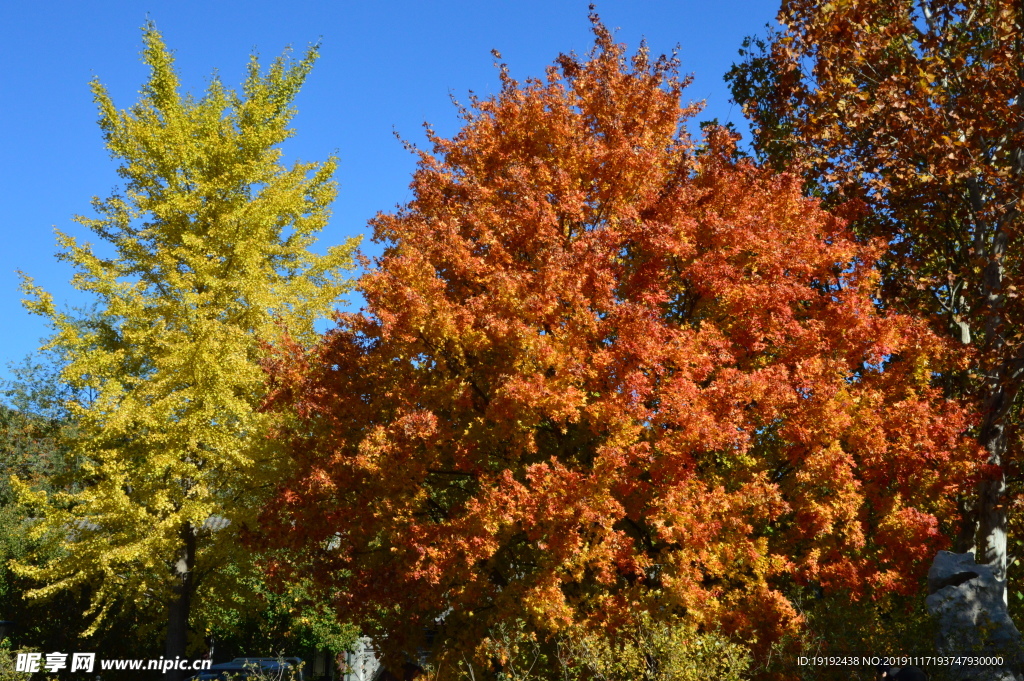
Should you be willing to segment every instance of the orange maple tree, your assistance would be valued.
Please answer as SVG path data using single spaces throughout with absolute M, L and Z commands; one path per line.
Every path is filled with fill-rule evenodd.
M 421 152 L 410 204 L 371 223 L 386 252 L 359 283 L 367 308 L 344 315 L 313 352 L 284 351 L 272 367 L 276 402 L 295 405 L 299 420 L 284 438 L 297 464 L 265 516 L 270 540 L 314 552 L 317 579 L 340 590 L 342 611 L 386 634 L 387 650 L 412 646 L 425 625 L 470 648 L 495 624 L 520 618 L 544 635 L 572 626 L 614 627 L 645 611 L 656 617 L 678 616 L 766 642 L 799 627 L 801 619 L 779 585 L 794 580 L 865 597 L 879 590 L 913 590 L 936 549 L 945 546 L 942 520 L 955 511 L 954 495 L 973 476 L 978 454 L 958 437 L 969 424 L 965 412 L 931 385 L 948 361 L 943 343 L 915 318 L 876 309 L 874 262 L 885 245 L 853 241 L 844 222 L 802 196 L 799 177 L 775 174 L 735 157 L 732 134 L 714 127 L 696 144 L 683 127 L 698 108 L 679 104 L 684 85 L 673 58 L 652 59 L 643 47 L 630 58 L 594 16 L 596 45 L 588 59 L 562 55 L 543 80 L 515 81 L 502 66 L 502 91 L 462 109 L 465 127 L 451 140 L 427 131 L 434 153 Z
M 956 550 L 980 549 L 978 560 L 992 564 L 1001 578 L 1006 575 L 1008 514 L 1007 473 L 1018 494 L 1024 478 L 1010 464 L 1020 456 L 1019 405 L 1024 379 L 1024 309 L 1017 291 L 1024 277 L 1020 201 L 1024 191 L 1024 10 L 1017 0 L 956 1 L 948 0 L 829 2 L 785 0 L 778 18 L 784 27 L 764 40 L 748 40 L 744 63 L 730 73 L 734 95 L 755 123 L 755 148 L 769 164 L 801 173 L 812 188 L 834 204 L 853 200 L 868 209 L 853 225 L 859 236 L 885 239 L 883 296 L 886 306 L 930 316 L 935 329 L 958 340 L 973 369 L 947 379 L 947 394 L 971 397 L 982 416 L 974 434 L 987 451 L 992 473 L 960 501 L 962 520 Z

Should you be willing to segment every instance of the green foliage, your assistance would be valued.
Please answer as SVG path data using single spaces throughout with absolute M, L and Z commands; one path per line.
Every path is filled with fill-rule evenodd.
M 277 669 L 268 669 L 259 664 L 254 662 L 247 665 L 248 669 L 247 673 L 231 675 L 232 681 L 299 681 L 302 677 L 302 670 L 305 666 L 305 661 L 295 666 L 285 666 L 285 659 L 279 656 L 277 659 L 278 665 Z
M 14 649 L 9 638 L 4 638 L 0 643 L 0 681 L 26 681 L 27 677 L 24 673 L 15 671 L 15 658 L 18 653 L 37 652 L 36 650 L 25 648 Z
M 56 594 L 46 601 L 25 599 L 25 593 L 38 585 L 11 570 L 11 562 L 30 562 L 43 565 L 65 558 L 64 535 L 53 533 L 33 538 L 29 530 L 38 522 L 36 509 L 19 502 L 11 484 L 12 476 L 47 494 L 75 488 L 79 474 L 80 458 L 69 451 L 67 444 L 74 437 L 76 426 L 65 404 L 74 397 L 87 403 L 90 395 L 76 392 L 59 379 L 64 361 L 57 351 L 39 353 L 10 368 L 12 379 L 0 386 L 0 424 L 0 619 L 15 621 L 11 637 L 17 644 L 43 650 L 72 650 L 82 648 L 77 635 L 83 627 L 81 613 L 89 608 L 90 584 Z M 150 634 L 160 614 L 129 607 L 125 604 L 88 642 L 89 649 L 103 650 L 111 657 L 155 656 L 159 653 Z
M 359 634 L 357 627 L 338 621 L 337 613 L 329 596 L 316 591 L 308 580 L 299 579 L 280 586 L 270 584 L 260 569 L 266 557 L 255 553 L 249 562 L 236 562 L 224 567 L 225 577 L 236 581 L 238 586 L 228 598 L 206 603 L 193 619 L 196 630 L 215 637 L 217 651 L 233 651 L 229 655 L 241 655 L 283 650 L 291 652 L 325 650 L 337 654 L 350 649 Z
M 937 624 L 927 611 L 921 593 L 905 596 L 890 593 L 875 600 L 854 600 L 844 593 L 826 594 L 815 588 L 793 586 L 788 593 L 807 623 L 799 634 L 787 636 L 772 646 L 772 654 L 760 665 L 751 670 L 759 678 L 800 679 L 806 681 L 845 681 L 850 678 L 850 668 L 800 667 L 794 664 L 799 656 L 840 655 L 914 656 L 934 654 Z
M 427 668 L 427 676 L 431 681 L 492 679 L 496 681 L 526 681 L 554 679 L 561 681 L 706 681 L 740 681 L 751 666 L 752 656 L 747 647 L 718 632 L 701 632 L 695 627 L 680 620 L 658 621 L 644 612 L 630 625 L 615 631 L 587 631 L 580 629 L 562 633 L 552 641 L 542 641 L 523 620 L 497 625 L 479 647 L 475 659 L 446 659 L 443 650 L 437 662 Z
M 749 649 L 718 632 L 698 632 L 696 628 L 681 622 L 660 622 L 646 615 L 639 619 L 639 623 L 619 632 L 613 637 L 592 634 L 568 639 L 563 647 L 562 666 L 574 673 L 562 675 L 567 679 L 599 679 L 609 681 L 703 681 L 708 678 L 723 681 L 739 681 L 751 664 L 752 658 Z
M 17 501 L 11 482 L 12 475 L 32 486 L 52 490 L 61 485 L 74 462 L 70 460 L 64 443 L 73 432 L 73 424 L 62 405 L 68 397 L 58 377 L 60 368 L 54 357 L 45 355 L 37 358 L 28 358 L 20 365 L 11 367 L 14 380 L 0 384 L 0 505 L 5 507 Z
M 12 476 L 24 480 L 34 488 L 52 490 L 61 483 L 72 463 L 60 443 L 63 436 L 71 427 L 60 415 L 52 400 L 45 401 L 44 393 L 52 397 L 56 392 L 44 382 L 25 381 L 28 366 L 39 370 L 47 364 L 36 362 L 31 364 L 27 363 L 14 369 L 15 380 L 4 385 L 2 393 L 10 404 L 0 403 L 0 619 L 15 621 L 17 640 L 35 645 L 59 645 L 77 622 L 73 614 L 76 594 L 64 594 L 58 603 L 42 606 L 26 602 L 22 595 L 31 586 L 10 569 L 10 560 L 26 560 L 32 554 L 43 562 L 58 559 L 62 549 L 47 537 L 34 539 L 29 536 L 31 510 L 18 502 L 11 484 Z

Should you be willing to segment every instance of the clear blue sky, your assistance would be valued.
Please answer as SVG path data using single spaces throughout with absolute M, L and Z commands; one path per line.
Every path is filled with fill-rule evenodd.
M 200 95 L 215 68 L 230 87 L 240 83 L 248 55 L 255 49 L 266 63 L 289 44 L 298 51 L 322 38 L 322 56 L 297 101 L 296 136 L 284 145 L 286 159 L 320 160 L 336 149 L 340 157 L 340 192 L 323 246 L 366 232 L 366 221 L 378 212 L 410 200 L 408 185 L 415 161 L 394 137 L 393 130 L 415 142 L 423 142 L 421 123 L 428 120 L 443 136 L 454 134 L 459 123 L 449 95 L 464 100 L 468 91 L 487 96 L 499 86 L 490 49 L 498 49 L 516 79 L 540 75 L 560 52 L 587 53 L 592 43 L 586 0 L 295 1 L 287 4 L 262 0 L 57 1 L 53 2 L 8 2 L 0 16 L 0 93 L 3 97 L 0 120 L 7 137 L 0 150 L 6 199 L 0 208 L 0 377 L 7 375 L 6 365 L 34 351 L 48 332 L 44 322 L 21 308 L 16 269 L 30 274 L 60 302 L 85 303 L 69 286 L 71 267 L 55 260 L 54 227 L 85 238 L 88 233 L 70 220 L 75 213 L 89 213 L 91 196 L 107 196 L 119 180 L 100 138 L 88 84 L 95 74 L 107 86 L 119 108 L 132 105 L 147 74 L 139 59 L 142 25 L 149 15 L 175 52 L 184 88 Z M 739 108 L 731 106 L 722 76 L 736 59 L 742 39 L 774 22 L 779 0 L 601 0 L 596 7 L 603 20 L 632 51 L 645 36 L 653 54 L 668 52 L 679 43 L 683 69 L 696 77 L 685 96 L 707 104 L 701 119 L 731 120 L 746 131 Z M 376 255 L 380 249 L 364 239 L 365 253 Z

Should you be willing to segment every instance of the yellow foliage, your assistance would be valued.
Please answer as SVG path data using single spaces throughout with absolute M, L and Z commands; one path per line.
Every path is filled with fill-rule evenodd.
M 74 287 L 95 297 L 96 313 L 82 318 L 58 311 L 51 296 L 24 277 L 27 309 L 48 319 L 55 331 L 47 347 L 58 349 L 68 361 L 62 377 L 69 385 L 91 388 L 93 399 L 69 405 L 79 425 L 72 449 L 84 462 L 74 487 L 51 496 L 19 486 L 21 498 L 42 516 L 31 533 L 61 537 L 66 557 L 46 565 L 18 564 L 15 570 L 42 583 L 30 596 L 41 597 L 86 583 L 92 584 L 91 633 L 118 599 L 145 596 L 165 604 L 181 587 L 181 571 L 174 568 L 184 558 L 194 586 L 216 582 L 217 571 L 239 548 L 239 528 L 255 519 L 261 489 L 278 477 L 280 462 L 264 443 L 274 417 L 258 410 L 266 391 L 261 362 L 268 348 L 286 333 L 304 344 L 313 341 L 315 321 L 329 314 L 348 285 L 341 273 L 352 266 L 354 239 L 319 256 L 308 250 L 328 221 L 336 159 L 282 166 L 279 144 L 291 136 L 292 101 L 318 57 L 315 45 L 297 60 L 279 56 L 264 75 L 253 56 L 240 94 L 226 88 L 215 76 L 202 99 L 181 95 L 172 57 L 152 23 L 144 28 L 144 62 L 151 71 L 140 100 L 129 109 L 118 109 L 98 79 L 91 83 L 107 147 L 119 164 L 124 190 L 93 202 L 95 217 L 75 217 L 107 244 L 101 254 L 70 235 L 58 233 L 59 258 L 75 267 Z

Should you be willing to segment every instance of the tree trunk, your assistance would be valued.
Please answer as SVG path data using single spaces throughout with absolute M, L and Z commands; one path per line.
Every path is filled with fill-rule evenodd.
M 979 525 L 976 509 L 977 504 L 975 496 L 969 496 L 965 494 L 961 494 L 958 500 L 958 512 L 960 520 L 960 530 L 954 542 L 954 552 L 959 553 L 973 552 L 976 548 Z
M 1006 509 L 1006 492 L 1005 471 L 1003 465 L 1006 449 L 1005 424 L 1006 414 L 998 416 L 994 414 L 987 418 L 981 433 L 981 442 L 988 452 L 988 463 L 999 468 L 997 476 L 982 480 L 978 487 L 977 518 L 980 554 L 978 562 L 990 565 L 997 580 L 1001 581 L 1003 602 L 1007 604 L 1007 539 L 1008 517 Z
M 174 591 L 174 598 L 169 606 L 167 631 L 164 658 L 168 660 L 184 659 L 187 651 L 188 624 L 192 595 L 195 587 L 193 571 L 196 553 L 196 540 L 195 531 L 190 523 L 184 523 L 181 532 L 182 545 L 179 550 L 179 558 L 171 568 L 177 581 Z M 183 681 L 189 672 L 185 670 L 171 669 L 163 673 L 163 681 Z
M 1009 440 L 1008 431 L 1012 422 L 1013 408 L 1021 390 L 1021 380 L 1024 375 L 1024 355 L 1019 349 L 1016 355 L 1004 361 L 995 374 L 995 379 L 989 382 L 989 393 L 984 403 L 984 419 L 979 435 L 979 441 L 987 450 L 989 464 L 998 468 L 998 474 L 980 481 L 975 507 L 974 520 L 980 552 L 977 561 L 992 566 L 996 578 L 1003 583 L 1003 601 L 1007 602 L 1007 580 L 1008 558 L 1007 548 L 1008 513 L 1007 509 L 1006 460 Z
M 982 307 L 984 318 L 986 367 L 982 394 L 983 420 L 978 440 L 988 453 L 988 464 L 998 470 L 996 475 L 984 479 L 978 484 L 974 523 L 978 530 L 977 539 L 980 550 L 976 560 L 992 567 L 994 575 L 1001 585 L 1003 602 L 1007 603 L 1007 540 L 1008 518 L 1006 507 L 1006 488 L 1004 462 L 1007 448 L 1007 426 L 1019 387 L 1018 365 L 1021 358 L 1008 351 L 1006 309 L 1007 293 L 1004 287 L 1004 260 L 1009 243 L 1008 226 L 1020 216 L 1013 207 L 998 219 L 986 221 L 978 218 L 985 214 L 985 205 L 992 200 L 991 192 L 980 181 L 973 179 L 967 182 L 968 196 L 976 221 L 975 247 L 984 257 L 985 265 L 981 281 Z

